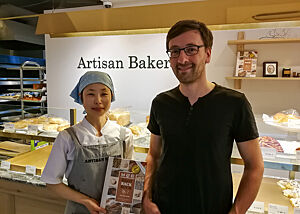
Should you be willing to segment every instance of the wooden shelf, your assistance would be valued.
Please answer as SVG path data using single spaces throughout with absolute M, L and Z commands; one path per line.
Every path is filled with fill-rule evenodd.
M 3 130 L 0 130 L 0 137 L 14 138 L 17 139 L 32 140 L 36 140 L 49 142 L 53 142 L 55 141 L 56 137 L 41 136 L 31 135 L 19 133 L 13 133 L 3 132 Z
M 23 91 L 26 92 L 40 92 L 38 93 L 46 92 L 46 89 L 42 90 L 44 89 L 37 89 L 27 88 L 23 88 Z M 7 89 L 7 91 L 19 92 L 22 90 L 20 89 Z
M 270 39 L 252 40 L 243 40 L 245 39 L 237 40 L 230 40 L 228 41 L 228 45 L 239 45 L 256 44 L 266 44 L 283 43 L 298 43 L 300 42 L 300 38 L 292 38 L 288 39 Z
M 266 44 L 285 43 L 300 43 L 300 38 L 274 38 L 266 39 L 246 40 L 244 38 L 244 32 L 240 31 L 242 32 L 238 32 L 237 38 L 239 39 L 235 40 L 228 40 L 228 45 L 237 45 L 237 51 L 244 51 L 244 45 L 251 44 Z M 288 77 L 226 77 L 226 79 L 230 80 L 234 80 L 234 88 L 237 89 L 241 89 L 242 80 L 280 80 L 295 81 L 300 80 L 300 78 Z
M 272 81 L 277 80 L 284 81 L 282 80 L 289 81 L 300 81 L 300 78 L 288 77 L 226 77 L 226 79 L 230 80 L 234 80 L 234 88 L 237 89 L 241 89 L 241 86 L 242 80 L 274 80 Z

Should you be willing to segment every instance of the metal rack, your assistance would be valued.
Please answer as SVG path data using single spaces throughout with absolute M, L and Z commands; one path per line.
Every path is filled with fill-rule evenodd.
M 24 84 L 46 83 L 45 76 L 45 67 L 41 66 L 36 62 L 32 61 L 26 61 L 20 66 L 18 67 L 12 66 L 5 69 L 10 70 L 19 70 L 20 72 L 20 77 L 18 78 L 1 78 L 2 81 L 6 81 L 10 83 L 9 85 L 20 85 L 20 89 L 7 89 L 7 91 L 16 92 L 20 92 L 20 96 L 18 98 L 4 97 L 0 97 L 0 100 L 5 101 L 13 101 L 20 102 L 20 109 L 15 109 L 2 112 L 0 112 L 0 114 L 5 112 L 7 113 L 20 112 L 21 114 L 21 118 L 19 119 L 24 119 L 25 117 L 25 112 L 29 110 L 34 109 L 40 108 L 41 114 L 44 114 L 45 112 L 46 103 L 46 99 L 41 99 L 40 101 L 32 100 L 25 100 L 24 97 L 24 92 L 36 92 L 42 94 L 46 92 L 46 89 L 42 89 L 24 88 Z M 24 71 L 35 71 L 39 72 L 39 77 L 37 78 L 24 78 Z M 40 104 L 39 106 L 25 107 L 25 103 L 35 103 Z

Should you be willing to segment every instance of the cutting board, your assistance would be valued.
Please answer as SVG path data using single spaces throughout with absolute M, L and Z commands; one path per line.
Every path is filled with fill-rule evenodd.
M 0 155 L 6 155 L 4 156 L 14 157 L 23 153 L 28 152 L 32 149 L 31 148 L 30 145 L 23 144 L 9 141 L 2 141 L 4 142 L 0 142 Z
M 21 153 L 27 152 L 31 150 L 31 146 L 29 145 L 17 143 L 9 141 L 2 141 L 4 142 L 0 142 L 0 149 L 16 152 Z
M 21 153 L 9 151 L 0 149 L 0 155 L 11 157 L 14 157 L 21 154 Z
M 51 151 L 52 147 L 52 145 L 47 145 L 49 146 L 46 146 L 37 150 L 36 150 L 22 154 L 10 159 L 6 160 L 7 161 L 11 163 L 11 168 L 10 170 L 14 171 L 25 172 L 26 166 L 27 165 L 35 166 L 36 168 L 36 173 L 37 175 L 41 175 L 45 166 Z

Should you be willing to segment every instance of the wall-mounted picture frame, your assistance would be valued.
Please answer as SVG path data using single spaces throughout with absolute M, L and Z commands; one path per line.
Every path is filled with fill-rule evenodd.
M 278 77 L 278 62 L 263 62 L 263 77 Z

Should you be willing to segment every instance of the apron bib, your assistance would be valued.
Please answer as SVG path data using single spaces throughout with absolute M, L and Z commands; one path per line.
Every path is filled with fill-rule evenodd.
M 68 178 L 68 186 L 73 189 L 86 195 L 100 202 L 103 188 L 107 164 L 109 156 L 116 156 L 124 158 L 125 150 L 125 137 L 126 131 L 124 127 L 121 127 L 120 133 L 120 137 L 119 141 L 112 143 L 107 143 L 110 142 L 106 140 L 107 144 L 99 144 L 95 145 L 83 146 L 79 141 L 72 126 L 66 130 L 71 136 L 75 146 L 75 155 L 73 164 L 72 169 Z M 65 214 L 89 214 L 88 209 L 84 205 L 77 203 L 73 201 L 68 201 L 65 210 Z M 104 136 L 105 140 L 108 137 Z

